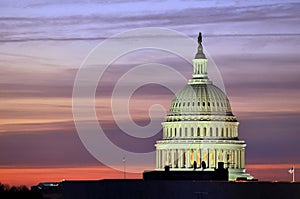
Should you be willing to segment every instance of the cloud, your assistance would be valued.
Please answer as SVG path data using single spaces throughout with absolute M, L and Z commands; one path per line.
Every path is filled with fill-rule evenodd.
M 40 165 L 47 166 L 68 165 L 77 164 L 75 165 L 93 164 L 96 162 L 89 154 L 83 146 L 80 141 L 75 131 L 73 130 L 44 131 L 43 133 L 35 134 L 23 134 L 15 133 L 11 132 L 5 136 L 1 136 L 0 143 L 1 152 L 0 155 L 0 165 L 25 165 L 29 166 Z
M 4 16 L 0 18 L 3 27 L 6 31 L 0 33 L 2 37 L 1 43 L 12 42 L 47 41 L 85 41 L 102 40 L 115 33 L 132 28 L 155 26 L 189 30 L 189 26 L 201 26 L 202 31 L 205 31 L 208 36 L 219 37 L 271 36 L 289 36 L 294 35 L 299 36 L 299 32 L 297 28 L 295 19 L 299 19 L 299 4 L 293 3 L 284 3 L 284 4 L 241 6 L 242 5 L 233 5 L 230 9 L 226 6 L 222 6 L 209 9 L 205 7 L 201 7 L 202 4 L 194 8 L 184 6 L 182 9 L 177 9 L 173 6 L 168 9 L 144 12 L 125 12 L 126 9 L 132 9 L 125 5 L 124 9 L 117 7 L 116 10 L 120 9 L 117 16 L 114 10 L 107 14 L 96 12 L 86 14 L 81 10 L 76 9 L 69 15 L 58 15 L 33 17 L 23 16 L 14 17 L 8 16 Z M 211 25 L 218 26 L 220 31 L 211 29 Z M 190 33 L 193 31 L 188 31 L 190 36 L 195 37 L 196 33 Z M 50 6 L 48 12 L 55 8 Z M 137 5 L 147 5 L 142 2 Z M 247 32 L 245 33 L 245 26 L 247 26 Z M 271 28 L 275 32 L 269 32 Z M 268 24 L 273 24 L 270 28 Z M 101 31 L 101 36 L 98 35 Z
M 35 165 L 44 166 L 83 165 L 95 164 L 97 162 L 85 149 L 78 136 L 73 121 L 69 121 L 67 122 L 62 122 L 22 124 L 17 124 L 14 128 L 7 132 L 0 134 L 0 165 L 24 165 L 31 166 Z M 112 121 L 102 121 L 98 121 L 105 133 L 112 143 L 121 148 L 128 151 L 133 151 L 137 153 L 152 151 L 154 150 L 154 144 L 156 140 L 161 138 L 161 133 L 147 139 L 130 136 L 124 132 Z M 149 121 L 140 119 L 139 123 L 146 123 Z M 21 130 L 25 127 L 25 131 Z M 101 140 L 99 140 L 99 144 L 101 144 Z
M 300 118 L 300 113 L 289 113 L 291 112 L 283 113 L 282 112 L 276 113 L 260 113 L 253 110 L 252 118 L 243 119 L 242 117 L 240 120 L 240 139 L 245 139 L 247 143 L 247 159 L 249 163 L 261 163 L 265 162 L 272 163 L 283 163 L 298 162 L 300 161 L 299 157 L 296 152 L 300 150 L 298 142 L 300 138 L 297 132 L 298 126 L 299 128 L 298 122 Z

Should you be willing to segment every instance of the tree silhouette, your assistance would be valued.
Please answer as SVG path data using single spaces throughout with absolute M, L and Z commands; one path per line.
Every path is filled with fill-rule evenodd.
M 39 193 L 30 191 L 30 189 L 24 185 L 18 186 L 10 186 L 6 184 L 2 184 L 0 181 L 0 198 L 3 199 L 38 199 L 42 198 L 41 194 Z

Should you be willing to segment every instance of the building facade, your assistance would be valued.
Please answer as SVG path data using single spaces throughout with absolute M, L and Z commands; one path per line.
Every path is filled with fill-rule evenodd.
M 243 178 L 252 179 L 253 177 L 245 172 L 245 149 L 246 145 L 245 141 L 238 139 L 238 127 L 239 123 L 231 110 L 230 103 L 226 94 L 209 80 L 207 73 L 207 68 L 208 60 L 203 52 L 201 32 L 199 34 L 198 41 L 199 45 L 197 54 L 193 60 L 193 78 L 189 80 L 186 86 L 175 95 L 171 103 L 169 111 L 163 123 L 163 139 L 156 142 L 156 170 L 163 170 L 165 166 L 169 166 L 171 170 L 190 170 L 194 169 L 199 170 L 209 171 L 217 168 L 219 162 L 224 162 L 225 167 L 229 169 L 229 179 L 234 180 L 237 178 Z

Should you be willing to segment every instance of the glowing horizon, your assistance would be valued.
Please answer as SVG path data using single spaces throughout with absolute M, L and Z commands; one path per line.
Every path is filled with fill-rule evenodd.
M 169 28 L 187 35 L 196 41 L 199 30 L 203 33 L 203 45 L 220 70 L 233 111 L 240 123 L 239 137 L 247 142 L 246 155 L 247 168 L 256 178 L 271 179 L 271 174 L 264 174 L 268 166 L 276 167 L 281 172 L 275 180 L 287 180 L 289 175 L 282 172 L 293 164 L 300 168 L 299 144 L 300 94 L 299 90 L 300 58 L 298 54 L 300 45 L 299 12 L 300 4 L 296 1 L 258 1 L 241 3 L 236 1 L 221 2 L 217 1 L 202 2 L 192 1 L 188 3 L 181 1 L 145 2 L 125 1 L 100 3 L 91 1 L 87 3 L 72 1 L 62 4 L 58 1 L 47 1 L 40 3 L 33 0 L 24 2 L 10 1 L 2 1 L 0 17 L 2 24 L 0 54 L 0 183 L 18 183 L 14 177 L 20 176 L 25 165 L 28 169 L 20 181 L 27 185 L 33 185 L 29 177 L 49 181 L 60 178 L 55 172 L 56 167 L 59 174 L 66 172 L 65 176 L 74 179 L 80 175 L 60 167 L 75 167 L 85 176 L 92 179 L 92 175 L 83 173 L 89 170 L 90 166 L 100 164 L 100 169 L 91 168 L 103 174 L 112 171 L 107 176 L 117 177 L 122 174 L 105 167 L 91 156 L 78 137 L 73 120 L 72 105 L 72 96 L 73 86 L 77 71 L 85 58 L 93 48 L 115 34 L 135 28 L 152 27 L 160 27 Z M 142 50 L 122 56 L 112 64 L 99 84 L 96 93 L 96 110 L 99 121 L 108 133 L 115 135 L 121 133 L 114 123 L 111 111 L 111 97 L 114 84 L 124 73 L 140 64 L 154 62 L 165 64 L 175 69 L 188 79 L 192 76 L 192 66 L 172 54 L 153 50 Z M 136 91 L 130 100 L 130 111 L 133 121 L 140 126 L 147 125 L 151 118 L 159 123 L 162 119 L 161 112 L 156 112 L 150 119 L 149 108 L 154 104 L 160 104 L 167 112 L 173 95 L 168 89 L 155 85 L 147 85 Z M 44 167 L 49 168 L 49 180 L 45 176 L 40 179 L 41 170 L 34 171 L 35 167 Z M 173 77 L 164 77 L 167 82 L 177 85 L 177 79 Z M 136 76 L 131 83 L 144 77 Z M 146 168 L 151 167 L 151 162 L 145 162 Z M 126 120 L 126 115 L 119 115 L 122 119 Z M 155 146 L 143 146 L 150 149 Z M 156 76 L 163 77 L 163 73 Z

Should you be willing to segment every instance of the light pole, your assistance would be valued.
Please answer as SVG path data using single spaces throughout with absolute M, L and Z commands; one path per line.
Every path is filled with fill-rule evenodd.
M 124 174 L 123 172 L 124 178 L 125 180 L 126 178 L 126 157 L 124 156 L 122 160 L 123 161 L 124 171 L 123 170 Z

